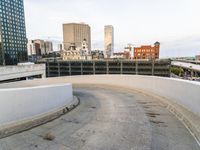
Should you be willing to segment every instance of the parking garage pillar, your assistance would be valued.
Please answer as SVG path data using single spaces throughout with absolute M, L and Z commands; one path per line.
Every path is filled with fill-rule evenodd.
M 152 60 L 152 76 L 154 76 L 155 63 L 155 60 Z
M 110 62 L 106 61 L 106 73 L 109 74 L 109 63 Z
M 60 63 L 59 62 L 57 63 L 58 69 L 58 75 L 60 78 Z
M 47 77 L 50 77 L 50 66 L 48 60 L 46 66 L 47 64 Z
M 135 74 L 138 75 L 138 61 L 136 59 L 135 66 Z
M 95 75 L 96 74 L 95 69 L 95 61 L 93 61 L 93 74 Z
M 121 59 L 121 62 L 120 73 L 123 74 L 123 61 Z
M 69 74 L 71 77 L 71 62 L 69 60 Z
M 81 61 L 81 75 L 83 75 L 83 61 Z

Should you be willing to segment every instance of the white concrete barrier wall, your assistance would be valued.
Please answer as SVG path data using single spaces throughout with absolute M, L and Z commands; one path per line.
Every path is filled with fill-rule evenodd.
M 72 99 L 72 90 L 70 85 L 56 86 L 49 86 L 47 85 L 55 84 L 69 83 L 76 84 L 103 84 L 108 85 L 117 86 L 121 88 L 126 88 L 143 90 L 145 92 L 150 92 L 163 97 L 182 106 L 193 113 L 200 117 L 200 83 L 196 82 L 188 81 L 177 79 L 164 78 L 160 77 L 147 76 L 125 75 L 92 75 L 88 76 L 74 76 L 70 77 L 50 78 L 46 79 L 29 81 L 19 82 L 16 83 L 16 86 L 24 86 L 31 85 L 35 86 L 40 85 L 46 85 L 42 87 L 37 87 L 16 89 L 0 89 L 0 124 L 2 123 L 9 122 L 26 118 L 36 115 L 41 114 L 58 107 L 62 106 L 70 100 Z
M 24 120 L 33 118 L 38 116 L 60 108 L 66 105 L 71 102 L 72 102 L 73 98 L 72 91 L 72 85 L 70 84 L 62 84 L 58 85 L 53 85 L 39 86 L 22 88 L 6 89 L 0 89 L 0 124 L 3 125 L 13 123 Z
M 200 83 L 196 82 L 188 81 L 177 79 L 166 78 L 160 77 L 145 76 L 121 75 L 94 75 L 90 76 L 77 76 L 60 78 L 56 78 L 48 79 L 43 82 L 51 82 L 55 83 L 62 82 L 69 82 L 73 84 L 105 84 L 109 85 L 118 86 L 122 88 L 132 88 L 154 93 L 157 95 L 164 97 L 182 106 L 192 112 L 200 116 Z

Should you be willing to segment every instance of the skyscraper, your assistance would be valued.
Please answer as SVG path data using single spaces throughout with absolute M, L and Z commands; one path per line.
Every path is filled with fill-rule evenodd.
M 77 48 L 81 48 L 82 44 L 82 41 L 85 40 L 86 40 L 86 41 L 88 45 L 88 49 L 91 50 L 91 35 L 90 26 L 86 24 L 80 23 L 81 24 L 75 23 L 71 23 L 67 24 L 63 24 L 63 41 L 64 49 L 67 50 L 68 50 L 71 44 L 75 45 Z
M 26 33 L 25 24 L 24 7 L 23 0 L 0 0 L 0 41 L 1 45 L 0 50 L 0 65 L 13 65 L 18 63 L 19 62 L 27 61 L 27 44 Z
M 113 55 L 114 49 L 114 29 L 112 25 L 106 25 L 104 28 L 104 45 L 105 49 L 104 52 L 105 58 L 109 58 Z

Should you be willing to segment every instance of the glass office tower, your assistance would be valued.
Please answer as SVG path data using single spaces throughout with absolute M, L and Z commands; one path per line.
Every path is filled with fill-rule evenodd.
M 0 65 L 14 65 L 18 63 L 18 62 L 22 62 L 27 61 L 27 42 L 25 24 L 24 7 L 23 0 L 0 0 Z

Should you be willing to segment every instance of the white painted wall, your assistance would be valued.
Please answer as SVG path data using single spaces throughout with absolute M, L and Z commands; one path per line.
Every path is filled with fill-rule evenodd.
M 128 88 L 138 89 L 141 90 L 154 93 L 157 95 L 164 97 L 180 105 L 181 105 L 192 112 L 200 116 L 200 84 L 199 82 L 189 81 L 178 79 L 167 78 L 159 77 L 148 76 L 126 75 L 92 75 L 90 76 L 74 76 L 70 77 L 52 78 L 44 80 L 43 79 L 43 84 L 56 83 L 68 82 L 74 84 L 104 84 Z M 35 81 L 35 85 L 37 82 L 39 81 Z
M 66 105 L 72 102 L 73 98 L 72 91 L 72 85 L 70 84 L 60 84 L 55 85 L 52 85 L 40 86 L 21 88 L 0 89 L 0 125 L 14 123 L 18 121 L 29 119 L 57 109 Z
M 183 106 L 185 108 L 196 114 L 200 117 L 200 83 L 198 82 L 188 81 L 177 79 L 166 78 L 160 77 L 147 76 L 125 75 L 92 75 L 88 76 L 76 76 L 68 77 L 50 78 L 30 81 L 26 81 L 14 83 L 10 83 L 5 85 L 0 85 L 0 124 L 3 118 L 4 122 L 9 121 L 6 115 L 11 116 L 10 120 L 14 120 L 17 116 L 28 117 L 25 116 L 29 109 L 32 109 L 31 113 L 28 114 L 28 116 L 34 115 L 33 112 L 36 114 L 47 111 L 55 106 L 61 106 L 64 102 L 62 99 L 62 94 L 65 95 L 66 90 L 72 92 L 67 88 L 63 89 L 62 87 L 51 87 L 54 89 L 37 89 L 37 85 L 47 85 L 67 83 L 78 84 L 101 84 L 117 86 L 121 88 L 139 89 L 144 91 L 154 93 L 170 100 L 171 101 Z M 8 91 L 3 91 L 3 88 L 10 86 L 14 86 L 15 83 L 17 87 L 30 86 L 36 86 L 35 88 L 31 88 L 31 90 L 24 91 L 24 89 L 13 91 L 11 95 Z M 54 101 L 59 94 L 61 98 L 60 101 Z M 3 99 L 2 95 L 8 95 Z M 19 112 L 16 111 L 21 108 Z

